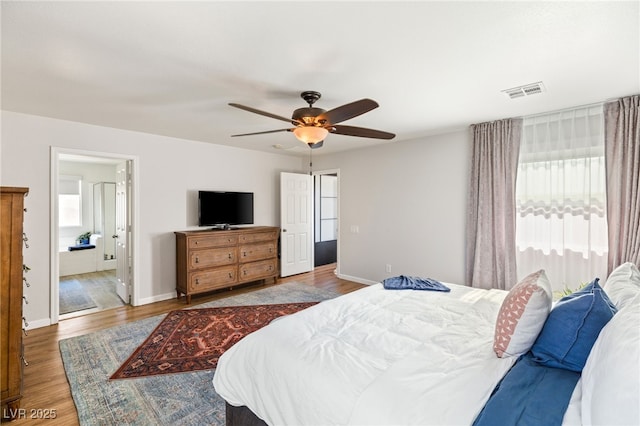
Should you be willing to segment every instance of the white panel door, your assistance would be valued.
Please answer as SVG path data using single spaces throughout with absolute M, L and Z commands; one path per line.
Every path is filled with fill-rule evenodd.
M 115 226 L 116 230 L 113 236 L 116 240 L 116 263 L 117 293 L 122 300 L 126 303 L 130 303 L 131 267 L 131 223 L 129 214 L 130 210 L 131 189 L 131 161 L 126 161 L 117 165 L 116 178 L 116 221 Z
M 313 230 L 312 205 L 313 201 L 312 184 L 312 176 L 303 174 L 286 173 L 281 174 L 281 276 L 284 277 L 313 270 Z

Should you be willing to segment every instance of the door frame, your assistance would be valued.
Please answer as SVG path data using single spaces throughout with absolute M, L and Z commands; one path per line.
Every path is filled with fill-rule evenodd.
M 327 170 L 312 171 L 315 180 L 315 176 L 328 174 L 332 175 L 335 174 L 337 178 L 337 221 L 338 225 L 337 240 L 336 269 L 335 271 L 337 276 L 340 276 L 340 252 L 341 230 L 340 197 L 340 169 L 325 169 Z M 314 205 L 312 219 L 314 222 L 314 228 L 315 226 L 315 207 Z M 314 246 L 315 244 L 315 235 L 314 237 Z M 314 255 L 315 257 L 315 250 Z M 315 197 L 314 200 L 315 203 Z
M 138 266 L 139 252 L 138 246 L 139 224 L 139 214 L 137 206 L 139 205 L 139 160 L 137 156 L 122 154 L 65 148 L 51 146 L 50 153 L 50 283 L 50 324 L 57 324 L 59 320 L 59 229 L 58 206 L 58 183 L 59 171 L 58 165 L 61 155 L 65 154 L 86 156 L 124 161 L 130 159 L 132 168 L 131 179 L 131 202 L 129 206 L 131 221 L 131 246 L 132 250 L 131 265 L 131 303 L 134 307 L 139 305 L 139 290 L 137 284 L 139 280 L 139 270 Z

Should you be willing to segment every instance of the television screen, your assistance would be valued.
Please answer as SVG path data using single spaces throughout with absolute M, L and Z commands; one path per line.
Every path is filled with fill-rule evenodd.
M 207 226 L 253 224 L 253 193 L 245 192 L 204 191 L 203 191 L 199 191 L 199 226 Z

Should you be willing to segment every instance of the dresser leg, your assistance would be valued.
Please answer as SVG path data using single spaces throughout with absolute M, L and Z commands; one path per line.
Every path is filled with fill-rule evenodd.
M 189 304 L 191 303 L 191 295 L 185 295 L 186 299 L 186 303 Z

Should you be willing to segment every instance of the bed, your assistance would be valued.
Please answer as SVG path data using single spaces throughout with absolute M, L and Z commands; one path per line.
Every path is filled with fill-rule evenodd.
M 213 381 L 216 391 L 227 403 L 227 424 L 312 425 L 470 425 L 485 413 L 497 397 L 496 386 L 505 383 L 514 368 L 546 332 L 554 310 L 560 312 L 551 302 L 551 292 L 543 270 L 529 276 L 510 291 L 476 289 L 445 282 L 450 292 L 386 289 L 380 283 L 322 303 L 292 315 L 278 319 L 262 329 L 245 337 L 220 358 Z M 611 274 L 602 294 L 616 294 L 607 301 L 612 307 L 612 315 L 594 338 L 581 375 L 577 375 L 566 398 L 558 424 L 639 424 L 640 378 L 640 330 L 640 273 L 632 263 Z M 514 327 L 506 326 L 508 338 L 504 339 L 505 329 L 500 323 L 515 301 L 528 291 L 528 299 Z M 613 288 L 616 272 L 626 291 L 604 291 Z M 625 350 L 615 350 L 613 344 Z

